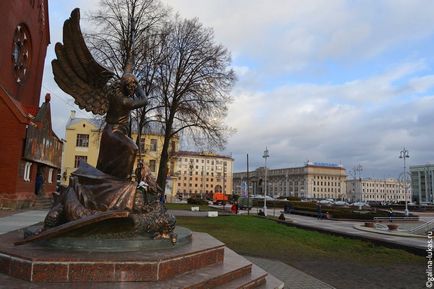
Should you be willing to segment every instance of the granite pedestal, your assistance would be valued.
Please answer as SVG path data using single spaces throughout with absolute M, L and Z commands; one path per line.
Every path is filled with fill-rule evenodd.
M 283 288 L 283 284 L 272 276 L 226 247 L 223 243 L 207 234 L 194 232 L 191 236 L 191 242 L 166 249 L 150 250 L 139 250 L 119 252 L 106 252 L 87 250 L 68 250 L 56 248 L 48 248 L 36 243 L 30 243 L 19 246 L 13 244 L 22 238 L 23 230 L 17 230 L 0 236 L 0 288 L 93 288 L 125 288 L 129 289 L 142 288 L 277 288 Z

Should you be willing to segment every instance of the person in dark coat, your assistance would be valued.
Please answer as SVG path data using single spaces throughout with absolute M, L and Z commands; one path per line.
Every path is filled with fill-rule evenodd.
M 39 195 L 41 191 L 44 181 L 43 177 L 41 173 L 38 173 L 36 177 L 35 185 L 35 189 L 36 193 L 37 194 Z
M 317 211 L 318 212 L 317 219 L 320 220 L 322 219 L 322 211 L 321 204 L 318 204 Z

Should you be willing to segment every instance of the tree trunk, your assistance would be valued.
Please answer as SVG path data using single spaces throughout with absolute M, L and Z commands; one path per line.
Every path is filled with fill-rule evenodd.
M 164 141 L 162 150 L 161 155 L 158 173 L 157 182 L 157 183 L 164 192 L 165 188 L 167 175 L 167 169 L 169 158 L 169 147 L 173 122 L 173 116 L 171 116 L 166 124 L 165 129 Z

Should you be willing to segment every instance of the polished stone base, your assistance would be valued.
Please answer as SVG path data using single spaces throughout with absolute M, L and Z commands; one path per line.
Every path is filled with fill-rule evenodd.
M 177 235 L 177 240 L 176 244 L 172 244 L 168 239 L 160 239 L 156 240 L 147 234 L 140 235 L 136 234 L 130 237 L 116 238 L 92 238 L 92 236 L 77 237 L 71 236 L 60 237 L 41 241 L 38 244 L 44 247 L 55 249 L 59 249 L 67 251 L 71 250 L 85 252 L 120 252 L 141 251 L 172 250 L 190 243 L 192 239 L 192 231 L 186 228 L 178 226 L 174 231 Z
M 281 288 L 282 283 L 234 252 L 224 246 L 224 244 L 207 234 L 194 232 L 190 243 L 170 249 L 150 251 L 141 250 L 126 252 L 100 252 L 52 249 L 47 249 L 32 243 L 19 246 L 13 244 L 22 237 L 22 229 L 0 236 L 0 274 L 0 288 L 60 288 L 102 288 L 106 289 L 121 288 L 129 289 L 142 288 L 273 288 Z

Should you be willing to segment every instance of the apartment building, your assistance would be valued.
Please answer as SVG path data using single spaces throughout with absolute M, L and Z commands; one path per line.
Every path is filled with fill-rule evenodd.
M 175 163 L 176 189 L 178 195 L 185 199 L 194 194 L 203 196 L 211 194 L 215 192 L 222 192 L 225 194 L 232 194 L 232 187 L 233 161 L 232 157 L 228 156 L 205 152 L 178 151 L 173 156 Z

